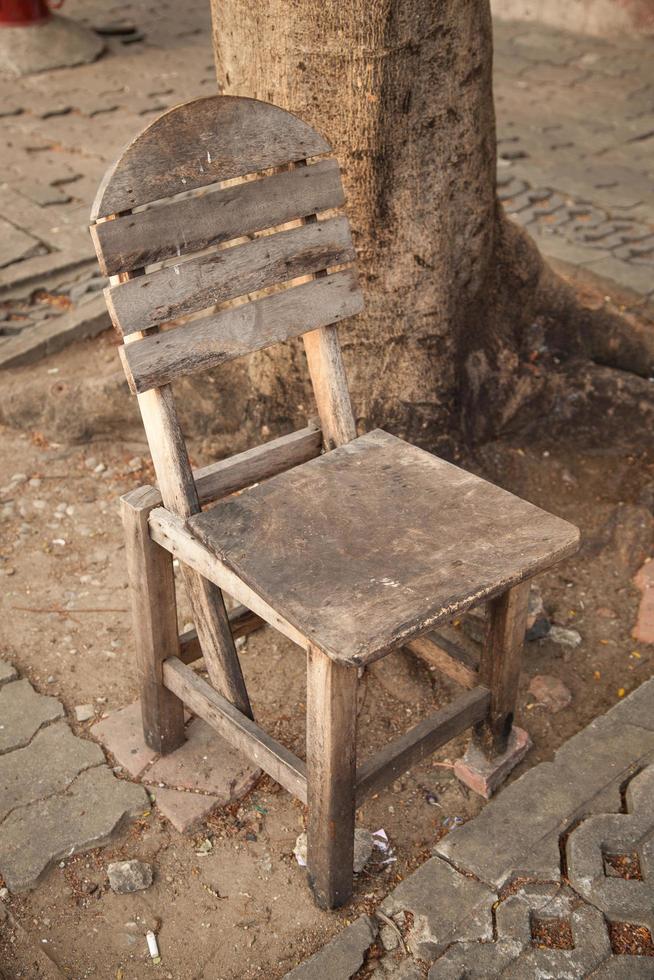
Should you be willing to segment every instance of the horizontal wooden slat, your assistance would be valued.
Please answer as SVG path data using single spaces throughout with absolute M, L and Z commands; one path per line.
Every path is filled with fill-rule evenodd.
M 408 732 L 389 743 L 375 756 L 357 768 L 357 786 L 356 790 L 357 806 L 361 804 L 368 794 L 383 787 L 424 759 L 445 743 L 483 719 L 487 713 L 491 695 L 487 688 L 479 686 L 462 695 L 453 702 L 422 721 Z
M 204 503 L 216 500 L 233 492 L 283 472 L 320 455 L 322 443 L 322 431 L 312 425 L 305 428 L 288 434 L 223 460 L 195 470 L 194 474 L 200 502 Z
M 181 327 L 148 337 L 119 348 L 130 385 L 136 393 L 164 385 L 180 377 L 213 367 L 232 359 L 285 340 L 321 326 L 340 321 L 361 311 L 363 303 L 354 270 L 346 270 L 201 319 Z
M 247 98 L 226 96 L 210 96 L 179 105 L 159 116 L 126 149 L 105 177 L 94 202 L 91 219 L 107 216 L 187 190 L 329 152 L 330 145 L 306 123 L 279 107 Z
M 245 636 L 261 628 L 265 623 L 261 618 L 243 605 L 239 605 L 228 612 L 229 625 L 234 639 Z M 203 655 L 195 628 L 191 628 L 179 636 L 179 643 L 180 651 L 179 656 L 183 663 L 188 664 L 200 659 Z
M 311 425 L 288 434 L 228 458 L 194 470 L 193 474 L 200 503 L 206 504 L 298 465 L 320 455 L 322 444 L 322 433 L 319 428 Z M 162 499 L 158 490 L 153 487 L 139 487 L 124 496 L 131 502 L 134 495 L 147 490 L 147 500 L 139 501 L 141 505 L 151 509 L 162 506 Z
M 218 303 L 328 268 L 349 263 L 356 258 L 346 217 L 337 217 L 326 221 L 297 227 L 256 239 L 247 243 L 200 256 L 175 266 L 164 268 L 105 290 L 105 296 L 114 325 L 125 335 L 199 311 L 208 309 Z
M 153 540 L 169 551 L 176 557 L 257 614 L 267 623 L 304 649 L 308 649 L 308 639 L 279 614 L 250 588 L 204 545 L 197 540 L 186 526 L 184 521 L 163 508 L 154 508 L 150 514 L 149 519 L 150 534 Z
M 470 689 L 475 687 L 479 682 L 478 670 L 479 660 L 471 653 L 455 644 L 437 632 L 431 632 L 405 644 L 408 650 L 419 657 L 429 665 L 438 669 L 466 688 Z
M 344 199 L 337 160 L 327 159 L 310 166 L 274 175 L 206 193 L 198 197 L 172 200 L 153 208 L 100 223 L 91 229 L 98 253 L 101 268 L 105 275 L 146 266 L 165 259 L 195 251 L 318 212 L 342 206 Z
M 305 763 L 270 736 L 255 723 L 214 690 L 211 686 L 177 658 L 170 658 L 163 663 L 163 679 L 165 687 L 177 695 L 187 707 L 209 724 L 232 745 L 265 771 L 293 795 L 305 804 L 307 800 L 307 780 Z

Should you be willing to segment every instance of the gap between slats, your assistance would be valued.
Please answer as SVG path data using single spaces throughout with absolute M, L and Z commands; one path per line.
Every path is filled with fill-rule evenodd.
M 138 393 L 167 384 L 181 377 L 217 366 L 227 361 L 286 340 L 325 325 L 335 323 L 354 315 L 363 309 L 363 300 L 354 270 L 346 270 L 283 291 L 193 322 L 179 329 L 149 336 L 119 349 L 131 389 Z
M 98 252 L 100 267 L 105 275 L 148 266 L 166 259 L 197 251 L 301 218 L 309 214 L 331 210 L 345 204 L 338 163 L 333 159 L 326 159 L 306 167 L 247 181 L 217 190 L 207 190 L 200 196 L 170 199 L 146 210 L 118 216 L 113 220 L 103 220 L 91 226 L 91 233 Z
M 342 266 L 356 259 L 347 219 L 341 216 L 313 224 L 292 228 L 239 245 L 195 257 L 177 265 L 166 267 L 105 290 L 105 298 L 114 325 L 125 335 L 168 322 L 201 311 L 213 312 L 213 308 L 218 304 L 305 276 L 324 268 Z

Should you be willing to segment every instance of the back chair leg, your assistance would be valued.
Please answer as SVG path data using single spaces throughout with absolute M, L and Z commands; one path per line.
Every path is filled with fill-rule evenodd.
M 481 683 L 490 689 L 491 697 L 488 718 L 477 726 L 475 734 L 475 743 L 490 760 L 503 754 L 507 749 L 509 737 L 513 724 L 521 666 L 528 607 L 530 583 L 527 581 L 516 586 L 488 603 L 487 631 L 480 664 L 479 677 Z
M 324 908 L 335 908 L 347 903 L 352 893 L 355 814 L 356 736 L 356 710 L 357 670 L 334 661 L 318 650 L 310 648 L 308 655 L 307 698 L 308 846 L 307 861 L 310 885 L 317 903 Z
M 158 753 L 166 754 L 181 746 L 185 740 L 183 702 L 162 685 L 162 662 L 170 657 L 179 655 L 179 646 L 174 577 L 171 554 L 153 541 L 149 534 L 148 517 L 151 507 L 138 506 L 142 492 L 151 488 L 139 488 L 121 499 L 122 515 L 126 538 L 126 557 L 133 616 L 133 627 L 140 680 L 143 728 L 146 744 Z

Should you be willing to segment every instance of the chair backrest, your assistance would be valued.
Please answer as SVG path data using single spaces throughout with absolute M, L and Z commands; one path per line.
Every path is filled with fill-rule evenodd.
M 346 216 L 334 212 L 344 204 L 339 168 L 325 140 L 302 120 L 275 106 L 249 99 L 215 95 L 180 105 L 157 118 L 131 143 L 104 178 L 93 205 L 91 230 L 101 269 L 111 280 L 105 294 L 113 323 L 125 340 L 121 355 L 129 385 L 137 393 L 159 480 L 172 457 L 164 442 L 176 441 L 175 497 L 181 510 L 196 511 L 191 475 L 169 388 L 174 380 L 302 334 L 327 448 L 352 439 L 356 433 L 334 324 L 361 311 L 363 304 L 354 267 L 355 254 Z

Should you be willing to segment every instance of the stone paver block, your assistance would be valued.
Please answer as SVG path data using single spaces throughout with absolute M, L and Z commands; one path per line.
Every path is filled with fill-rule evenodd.
M 369 916 L 365 915 L 359 918 L 313 956 L 285 975 L 284 980 L 348 980 L 360 969 L 368 949 L 377 936 L 377 925 Z
M 501 903 L 496 912 L 497 941 L 483 945 L 475 942 L 454 943 L 434 965 L 429 974 L 429 980 L 479 980 L 499 976 L 521 980 L 529 978 L 550 978 L 558 980 L 577 980 L 586 976 L 612 953 L 603 917 L 597 909 L 586 906 L 575 908 L 572 895 L 553 885 L 528 885 Z M 574 948 L 569 950 L 554 949 L 536 946 L 532 942 L 532 923 L 539 919 L 563 919 L 569 923 L 573 934 Z
M 492 922 L 492 906 L 497 894 L 483 883 L 461 874 L 445 861 L 436 857 L 429 860 L 401 883 L 383 902 L 381 908 L 386 915 L 394 917 L 399 924 L 403 924 L 403 913 L 408 910 L 412 915 L 412 925 L 407 936 L 408 947 L 414 956 L 430 962 L 454 940 L 491 940 L 493 935 Z
M 91 731 L 131 776 L 137 778 L 150 763 L 156 758 L 157 754 L 146 745 L 143 734 L 140 701 L 132 704 L 111 713 L 103 720 L 92 726 Z
M 0 689 L 0 754 L 25 746 L 42 726 L 63 716 L 64 712 L 63 706 L 54 697 L 38 695 L 26 678 L 3 685 Z
M 639 606 L 636 624 L 632 632 L 633 637 L 640 642 L 654 643 L 654 561 L 650 560 L 641 567 L 634 579 L 634 583 L 641 592 L 641 598 Z
M 125 781 L 116 779 L 106 766 L 99 766 L 82 773 L 67 790 L 60 794 L 15 810 L 4 821 L 0 835 L 0 870 L 10 891 L 17 892 L 33 888 L 50 865 L 73 854 L 107 843 L 126 818 L 138 816 L 151 808 L 144 788 Z
M 567 842 L 568 876 L 571 884 L 583 897 L 603 911 L 609 920 L 638 924 L 654 931 L 654 766 L 650 766 L 633 779 L 627 798 L 630 813 L 591 815 L 571 834 Z M 631 854 L 638 853 L 642 880 L 610 876 L 605 873 L 604 854 Z
M 654 731 L 654 677 L 641 685 L 611 709 L 611 717 L 618 723 L 625 723 L 652 731 Z
M 252 789 L 261 775 L 261 770 L 251 765 L 247 759 L 233 748 L 204 721 L 196 717 L 187 727 L 187 740 L 184 745 L 169 755 L 160 758 L 147 772 L 144 779 L 150 784 L 164 783 L 165 787 L 205 792 L 215 796 L 220 805 L 226 805 L 239 799 Z
M 558 857 L 558 836 L 576 819 L 596 811 L 597 802 L 610 787 L 623 781 L 640 761 L 648 761 L 654 755 L 654 739 L 651 732 L 613 719 L 613 710 L 594 722 L 558 750 L 553 763 L 542 763 L 505 788 L 473 821 L 453 831 L 436 844 L 435 851 L 488 883 L 499 886 L 515 873 L 558 878 L 560 873 Z M 527 814 L 530 820 L 516 819 L 518 814 Z
M 16 679 L 18 675 L 16 670 L 13 665 L 6 661 L 0 660 L 0 686 Z
M 104 763 L 105 759 L 101 748 L 96 744 L 76 737 L 64 721 L 50 726 L 39 732 L 28 746 L 0 756 L 0 822 L 13 809 L 62 791 L 84 770 Z
M 654 980 L 654 958 L 634 955 L 618 955 L 606 960 L 598 969 L 589 975 L 589 980 Z
M 154 792 L 156 806 L 180 833 L 186 833 L 196 828 L 220 802 L 219 798 L 215 796 L 163 788 L 157 788 Z
M 513 726 L 509 739 L 506 751 L 491 761 L 472 741 L 463 757 L 455 761 L 454 772 L 457 778 L 475 792 L 488 800 L 498 787 L 504 782 L 511 771 L 524 757 L 531 747 L 532 743 L 528 733 L 517 726 Z

